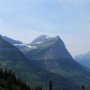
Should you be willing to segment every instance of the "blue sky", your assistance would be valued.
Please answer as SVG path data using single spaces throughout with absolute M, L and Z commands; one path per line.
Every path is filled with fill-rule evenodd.
M 38 36 L 42 34 L 46 34 L 52 36 L 58 35 L 62 38 L 66 45 L 68 49 L 73 56 L 90 51 L 90 40 L 89 42 L 90 36 L 90 0 L 0 0 L 0 33 L 7 36 L 20 40 L 24 42 L 29 42 Z

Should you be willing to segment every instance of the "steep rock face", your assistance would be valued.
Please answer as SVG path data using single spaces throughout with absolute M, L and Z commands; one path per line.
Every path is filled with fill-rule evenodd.
M 52 36 L 52 38 L 47 36 L 41 36 L 39 37 L 33 41 L 32 42 L 31 44 L 28 44 L 32 47 L 36 47 L 36 48 L 29 50 L 27 53 L 28 56 L 33 59 L 37 59 L 38 60 L 39 59 L 40 61 L 40 59 L 44 60 L 48 60 L 52 59 L 50 60 L 57 59 L 66 59 L 64 58 L 68 59 L 72 59 L 72 57 L 67 50 L 63 42 L 59 37 L 59 36 L 53 38 Z
M 40 68 L 42 67 L 42 69 L 45 69 L 52 72 L 60 72 L 61 67 L 62 66 L 60 65 L 65 63 L 66 65 L 66 62 L 71 62 L 69 63 L 73 62 L 72 59 L 73 61 L 72 57 L 66 48 L 65 44 L 63 42 L 60 38 L 59 36 L 53 37 L 51 37 L 43 35 L 37 38 L 29 44 L 31 47 L 37 47 L 32 49 L 31 49 L 25 53 L 29 60 L 30 59 L 31 59 L 33 64 L 37 67 Z M 69 66 L 68 64 L 67 66 Z
M 79 64 L 74 60 L 73 59 L 72 57 L 66 48 L 65 44 L 63 42 L 60 38 L 59 36 L 53 37 L 52 38 L 44 35 L 45 36 L 41 36 L 37 38 L 29 44 L 32 47 L 36 47 L 32 49 L 31 49 L 25 53 L 29 60 L 30 57 L 31 59 L 33 64 L 38 68 L 42 68 L 43 71 L 44 69 L 50 72 L 51 72 L 64 76 L 66 78 L 70 79 L 72 81 L 76 82 L 80 85 L 81 82 L 89 84 L 88 83 L 90 83 L 90 82 L 88 82 L 88 79 L 90 79 L 90 75 L 89 72 L 87 72 L 85 68 Z

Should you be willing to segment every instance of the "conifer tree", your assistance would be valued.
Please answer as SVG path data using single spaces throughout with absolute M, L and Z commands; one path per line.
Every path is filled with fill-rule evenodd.
M 50 81 L 49 84 L 49 90 L 53 90 L 52 81 Z
M 9 90 L 13 90 L 12 79 L 9 77 L 7 81 L 7 89 Z
M 82 90 L 85 90 L 85 86 L 83 84 L 82 86 Z

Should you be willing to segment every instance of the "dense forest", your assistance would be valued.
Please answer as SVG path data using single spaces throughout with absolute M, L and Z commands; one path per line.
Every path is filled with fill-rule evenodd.
M 19 78 L 16 78 L 15 73 L 14 73 L 9 70 L 4 70 L 0 69 L 0 90 L 42 90 L 42 86 L 36 86 L 36 84 L 34 88 L 33 86 L 33 88 L 29 86 L 25 83 Z
M 52 81 L 49 82 L 48 88 L 42 87 L 42 85 L 40 86 L 35 85 L 34 87 L 29 86 L 19 78 L 16 77 L 15 73 L 14 73 L 9 70 L 4 70 L 0 69 L 0 90 L 54 90 L 53 87 Z M 85 86 L 83 85 L 82 84 L 81 90 L 85 90 Z M 64 90 L 68 90 L 66 89 L 64 89 Z M 63 89 L 62 89 L 62 90 L 63 90 Z

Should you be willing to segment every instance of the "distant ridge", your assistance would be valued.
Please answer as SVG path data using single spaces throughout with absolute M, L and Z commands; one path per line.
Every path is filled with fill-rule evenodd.
M 73 58 L 75 59 L 75 60 L 84 66 L 90 69 L 90 52 L 86 53 L 82 55 L 79 55 Z

